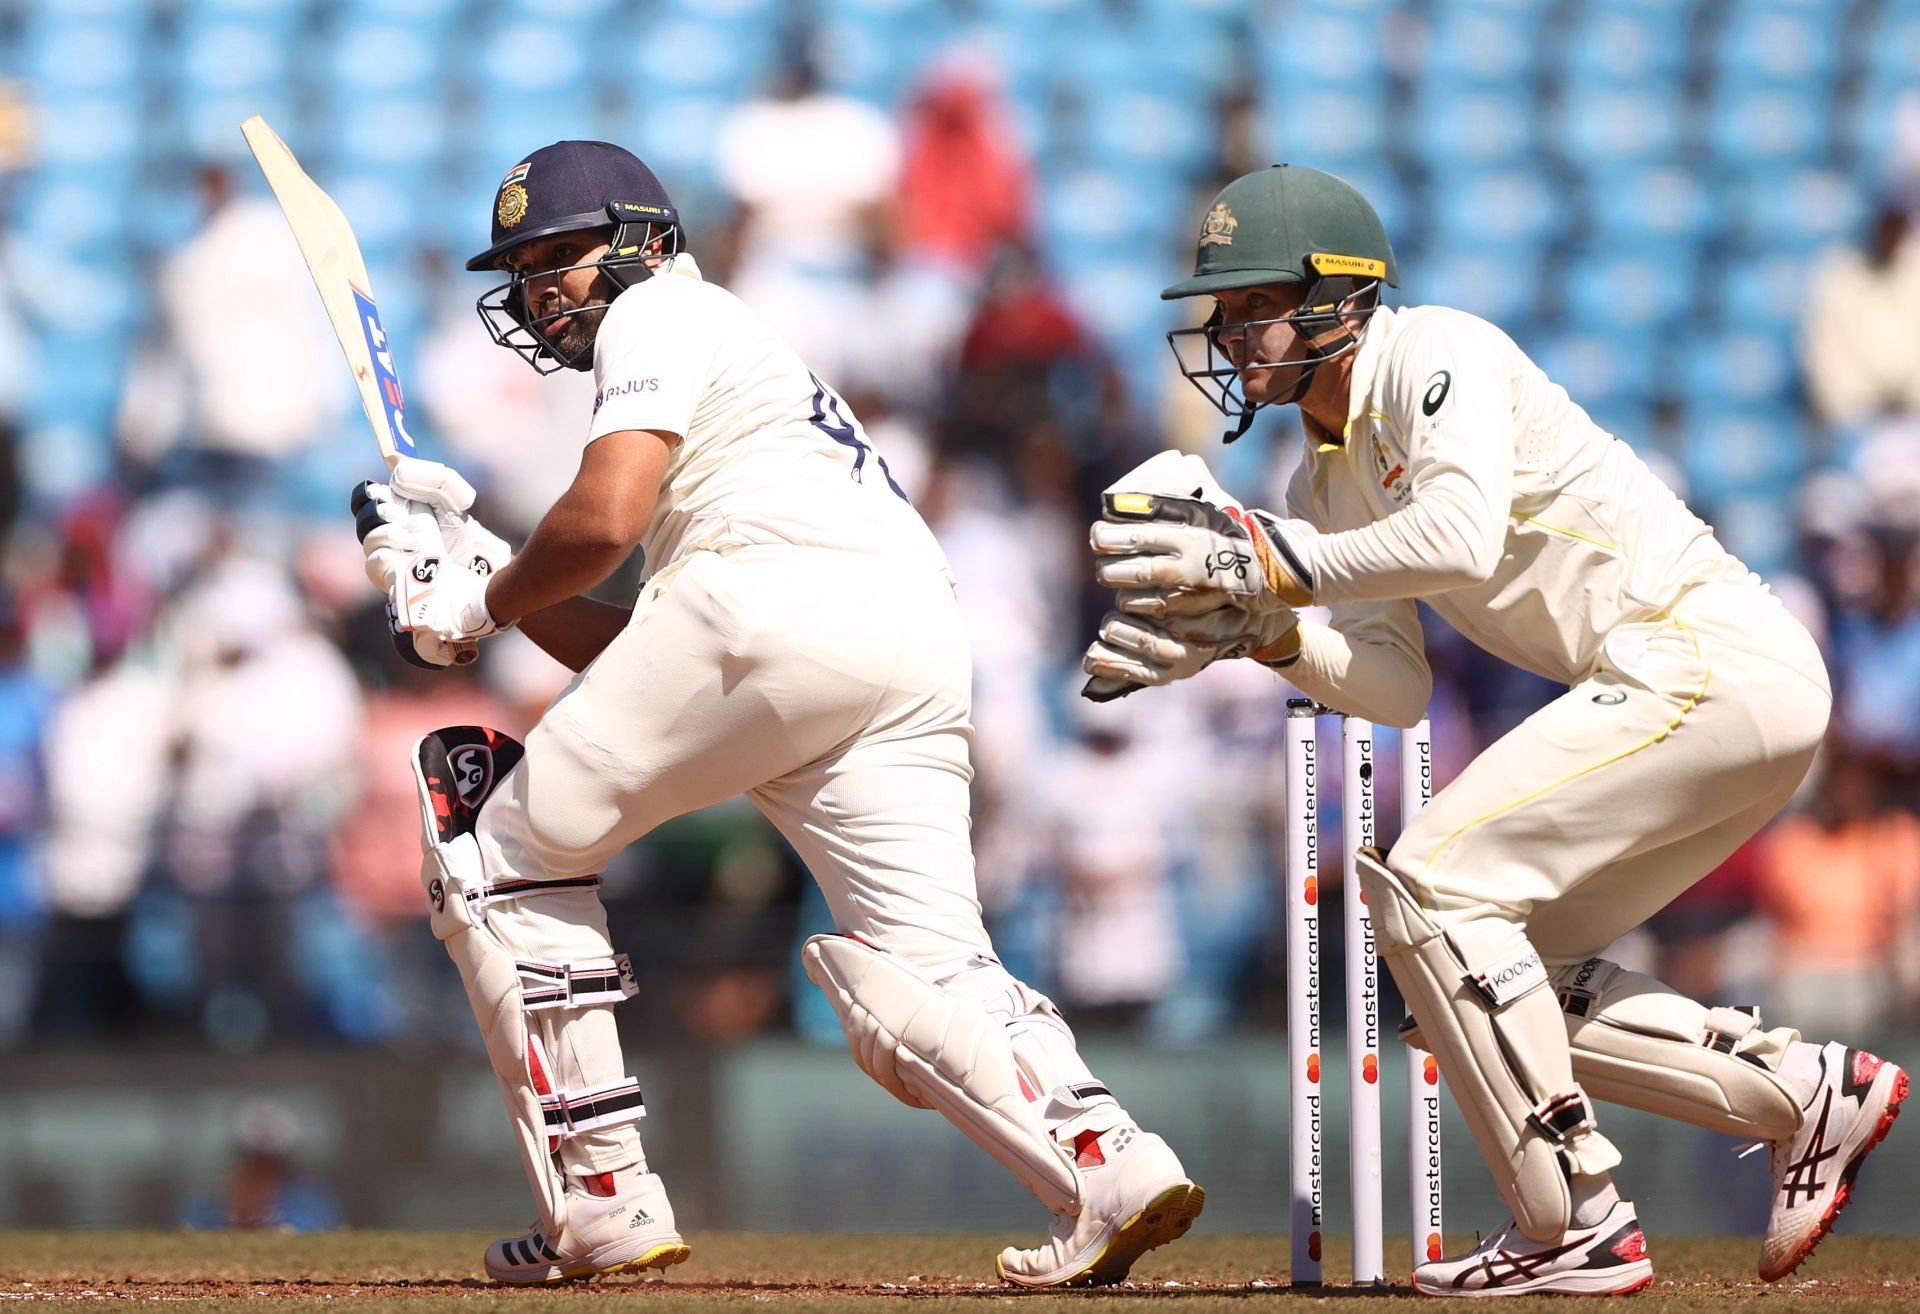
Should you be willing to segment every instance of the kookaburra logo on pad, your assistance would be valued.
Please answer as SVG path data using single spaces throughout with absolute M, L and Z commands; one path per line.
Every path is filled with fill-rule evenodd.
M 467 745 L 454 750 L 449 756 L 448 762 L 453 774 L 456 791 L 463 805 L 474 807 L 484 799 L 492 784 L 494 765 L 492 749 L 485 745 Z

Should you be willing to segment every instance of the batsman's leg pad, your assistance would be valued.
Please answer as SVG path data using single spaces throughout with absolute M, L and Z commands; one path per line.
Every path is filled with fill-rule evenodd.
M 455 727 L 426 736 L 417 744 L 413 762 L 423 810 L 425 858 L 421 867 L 432 927 L 458 968 L 512 1122 L 518 1149 L 549 1238 L 561 1235 L 567 1212 L 564 1172 L 555 1155 L 575 1139 L 623 1128 L 645 1115 L 640 1089 L 631 1076 L 581 1082 L 583 1051 L 619 1066 L 617 1037 L 605 1008 L 637 992 L 630 962 L 607 944 L 597 904 L 598 878 L 555 881 L 489 877 L 473 828 L 494 785 L 520 757 L 517 742 L 480 727 Z M 514 945 L 541 947 L 538 956 L 514 950 Z M 586 899 L 592 909 L 564 907 Z
M 1757 1011 L 1726 1007 L 1708 1008 L 1681 995 L 1656 979 L 1596 957 L 1555 971 L 1551 976 L 1570 1041 L 1574 1074 L 1594 1098 L 1636 1108 L 1727 1134 L 1772 1142 L 1788 1138 L 1801 1126 L 1801 1103 L 1775 1073 L 1788 1045 L 1800 1037 L 1790 1028 L 1762 1029 Z
M 1373 917 L 1379 949 L 1409 1005 L 1522 1232 L 1540 1242 L 1552 1241 L 1566 1232 L 1572 1209 L 1569 1175 L 1604 1173 L 1619 1162 L 1618 1151 L 1596 1129 L 1590 1104 L 1573 1078 L 1565 1030 L 1540 958 L 1519 927 L 1482 918 L 1443 930 L 1427 913 L 1406 883 L 1369 849 L 1358 856 L 1360 883 Z
M 1053 1213 L 1077 1213 L 1085 1192 L 1081 1176 L 1047 1120 L 1077 1127 L 1114 1103 L 1111 1094 L 1092 1082 L 1048 1093 L 1023 1072 L 1008 1019 L 960 973 L 947 990 L 929 972 L 851 936 L 819 935 L 802 946 L 806 973 L 836 1009 L 856 1064 L 904 1104 L 936 1110 L 1011 1171 Z M 1049 1043 L 1030 1035 L 1026 1043 Z

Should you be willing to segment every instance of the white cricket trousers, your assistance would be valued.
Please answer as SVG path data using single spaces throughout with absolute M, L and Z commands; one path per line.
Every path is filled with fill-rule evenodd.
M 970 839 L 970 658 L 952 584 L 928 567 L 902 565 L 882 556 L 817 548 L 767 547 L 691 553 L 646 585 L 628 625 L 551 706 L 526 738 L 526 752 L 481 811 L 476 832 L 487 879 L 555 879 L 598 874 L 615 853 L 672 817 L 745 793 L 793 845 L 826 896 L 836 927 L 929 967 L 991 951 L 976 893 Z M 518 957 L 566 963 L 610 953 L 604 910 L 595 892 L 572 891 L 519 900 L 489 922 Z M 562 1088 L 588 1088 L 623 1076 L 618 1035 L 610 1009 L 569 1010 L 554 1060 Z M 623 1126 L 570 1139 L 561 1148 L 568 1173 L 594 1173 L 642 1161 L 637 1133 Z
M 1823 660 L 1813 639 L 1770 592 L 1754 582 L 1706 585 L 1688 592 L 1666 618 L 1622 627 L 1609 637 L 1594 672 L 1487 749 L 1435 798 L 1395 844 L 1388 861 L 1443 927 L 1487 917 L 1519 924 L 1550 968 L 1584 961 L 1644 921 L 1712 870 L 1781 809 L 1804 778 L 1827 726 L 1832 700 Z

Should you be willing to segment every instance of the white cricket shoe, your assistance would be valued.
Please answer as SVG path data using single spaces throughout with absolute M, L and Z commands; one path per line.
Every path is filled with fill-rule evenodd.
M 1835 1042 L 1821 1049 L 1822 1078 L 1807 1106 L 1801 1129 L 1789 1139 L 1773 1143 L 1771 1157 L 1773 1192 L 1771 1210 L 1759 1265 L 1759 1276 L 1770 1283 L 1786 1277 L 1811 1254 L 1849 1200 L 1854 1180 L 1867 1154 L 1887 1135 L 1909 1090 L 1909 1076 L 1901 1068 L 1870 1053 Z
M 996 1259 L 996 1272 L 1008 1283 L 1026 1287 L 1098 1286 L 1119 1283 L 1144 1252 L 1184 1236 L 1204 1207 L 1205 1191 L 1186 1176 L 1178 1158 L 1159 1135 L 1143 1132 L 1129 1120 L 1102 1131 L 1081 1131 L 1074 1140 L 1078 1166 L 1085 1182 L 1085 1194 L 1079 1214 L 1057 1213 L 1048 1243 L 1035 1249 L 1005 1248 Z
M 1527 1237 L 1511 1219 L 1464 1256 L 1423 1263 L 1414 1270 L 1413 1285 L 1418 1292 L 1432 1296 L 1499 1297 L 1533 1294 L 1624 1295 L 1642 1290 L 1654 1281 L 1643 1232 L 1630 1202 L 1617 1201 L 1602 1222 L 1593 1228 L 1571 1227 L 1556 1241 L 1542 1244 Z
M 615 1191 L 611 1196 L 594 1195 L 568 1177 L 566 1224 L 559 1238 L 547 1238 L 539 1225 L 526 1234 L 493 1242 L 486 1251 L 486 1274 L 497 1282 L 518 1285 L 544 1284 L 624 1272 L 666 1268 L 685 1261 L 692 1252 L 675 1228 L 672 1209 L 658 1174 L 640 1174 L 629 1169 L 613 1174 Z

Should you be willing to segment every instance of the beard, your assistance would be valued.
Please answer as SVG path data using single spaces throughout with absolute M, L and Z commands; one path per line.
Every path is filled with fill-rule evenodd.
M 557 333 L 550 331 L 545 335 L 555 355 L 568 362 L 590 361 L 599 327 L 610 302 L 597 298 L 575 305 L 563 303 L 562 312 L 568 317 Z

